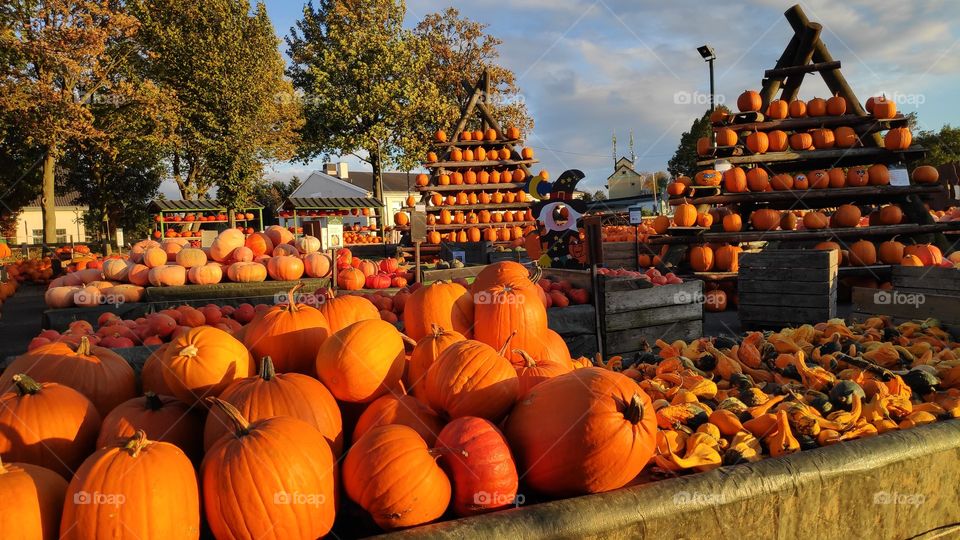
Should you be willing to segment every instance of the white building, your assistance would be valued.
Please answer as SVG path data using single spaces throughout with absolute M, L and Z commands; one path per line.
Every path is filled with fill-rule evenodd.
M 373 196 L 374 188 L 374 174 L 369 171 L 349 171 L 348 163 L 325 163 L 323 172 L 315 171 L 291 194 L 290 198 L 369 198 Z M 393 226 L 393 215 L 404 207 L 407 196 L 413 193 L 419 201 L 419 196 L 413 187 L 416 173 L 398 172 L 383 172 L 383 194 L 382 201 L 386 214 L 386 226 Z M 363 223 L 365 219 L 358 219 L 355 221 Z M 350 224 L 349 218 L 345 223 Z
M 74 192 L 55 195 L 56 243 L 88 242 L 84 219 L 88 207 L 78 201 L 79 194 Z M 40 198 L 39 197 L 24 207 L 18 217 L 17 222 L 15 244 L 40 244 L 43 240 L 43 221 Z
M 617 199 L 650 194 L 652 193 L 650 178 L 646 178 L 634 169 L 634 163 L 626 157 L 622 157 L 617 160 L 614 172 L 608 177 L 607 181 L 608 197 L 612 199 Z

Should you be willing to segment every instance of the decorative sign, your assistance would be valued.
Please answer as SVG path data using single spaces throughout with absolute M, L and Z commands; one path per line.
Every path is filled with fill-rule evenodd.
M 899 167 L 897 168 L 890 168 L 889 171 L 890 185 L 895 186 L 909 186 L 910 184 L 909 174 L 906 168 Z
M 327 220 L 326 226 L 323 230 L 322 243 L 325 249 L 329 249 L 342 247 L 343 239 L 343 218 L 331 216 L 325 219 Z
M 120 227 L 115 230 L 115 239 L 116 245 L 119 250 L 124 244 L 124 238 L 123 231 Z
M 631 225 L 641 225 L 643 218 L 642 211 L 642 207 L 637 206 L 628 208 L 629 216 L 629 221 Z
M 411 242 L 424 242 L 426 239 L 426 207 L 422 204 L 416 204 L 411 214 L 410 224 L 411 238 Z
M 210 247 L 217 236 L 218 236 L 219 232 L 215 230 L 201 230 L 201 247 Z

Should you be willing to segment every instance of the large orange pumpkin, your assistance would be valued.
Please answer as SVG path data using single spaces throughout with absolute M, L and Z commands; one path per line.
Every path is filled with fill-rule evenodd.
M 903 212 L 896 204 L 890 204 L 882 207 L 879 211 L 879 220 L 882 225 L 895 225 L 900 223 L 903 219 Z
M 690 227 L 695 226 L 698 213 L 695 206 L 686 202 L 676 207 L 674 213 L 674 222 L 677 227 Z
M 779 211 L 769 209 L 762 209 L 752 212 L 750 220 L 753 228 L 757 230 L 767 231 L 774 230 L 779 226 L 781 216 Z
M 436 440 L 437 435 L 444 426 L 444 422 L 441 417 L 419 400 L 409 395 L 396 395 L 391 393 L 380 397 L 365 408 L 357 421 L 353 432 L 352 441 L 356 442 L 365 434 L 372 429 L 380 426 L 397 424 L 409 427 L 418 433 L 428 446 L 432 446 Z
M 913 255 L 919 258 L 925 266 L 937 266 L 941 264 L 943 259 L 941 250 L 937 246 L 930 244 L 913 244 L 905 247 L 904 252 L 905 256 Z
M 889 171 L 886 165 L 880 164 L 875 164 L 868 168 L 869 185 L 888 185 L 890 181 Z
M 904 253 L 905 245 L 895 239 L 891 239 L 880 244 L 877 251 L 878 259 L 885 264 L 900 264 L 904 257 Z
M 487 344 L 473 340 L 465 340 L 453 344 L 446 348 L 429 368 L 424 383 L 424 390 L 429 406 L 451 418 L 466 416 L 477 416 L 498 422 L 510 409 L 517 398 L 519 386 L 516 372 L 508 360 Z
M 332 262 L 329 256 L 324 253 L 315 252 L 307 254 L 303 257 L 304 271 L 307 276 L 313 278 L 323 278 L 330 274 L 332 266 Z
M 352 267 L 347 267 L 340 271 L 337 278 L 337 284 L 339 288 L 347 290 L 359 290 L 363 288 L 366 278 L 363 273 L 359 269 Z
M 518 486 L 518 473 L 508 444 L 502 433 L 488 420 L 472 417 L 464 417 L 450 421 L 437 436 L 436 450 L 439 454 L 440 463 L 453 479 L 453 512 L 459 516 L 469 516 L 505 508 L 520 502 L 516 497 Z M 487 497 L 477 497 L 478 493 L 491 495 Z
M 338 400 L 355 403 L 368 403 L 396 387 L 401 378 L 405 365 L 404 344 L 401 335 L 393 325 L 378 318 L 377 320 L 362 320 L 334 333 L 326 339 L 316 354 L 316 371 L 319 378 Z M 406 309 L 410 309 L 408 299 Z
M 171 340 L 161 361 L 164 380 L 177 398 L 188 404 L 198 403 L 207 396 L 217 396 L 234 380 L 250 376 L 253 372 L 253 362 L 249 352 L 242 342 L 223 330 L 208 326 L 199 326 L 179 335 Z
M 853 266 L 869 266 L 877 263 L 877 252 L 876 247 L 872 242 L 865 240 L 859 240 L 849 246 L 848 257 L 849 264 Z
M 59 383 L 77 390 L 93 402 L 101 416 L 104 416 L 121 403 L 136 396 L 136 374 L 124 358 L 107 348 L 91 346 L 88 337 L 82 336 L 79 344 L 74 348 L 63 342 L 57 342 L 41 346 L 18 357 L 5 369 L 0 379 L 0 391 L 8 389 L 15 374 L 24 373 L 36 381 L 42 383 L 48 382 Z
M 903 127 L 890 129 L 884 137 L 884 145 L 887 150 L 892 151 L 904 150 L 910 148 L 912 141 L 912 134 L 909 128 Z
M 541 288 L 525 277 L 508 280 L 501 280 L 500 284 L 496 284 L 474 294 L 474 319 L 483 322 L 474 328 L 474 338 L 496 349 L 502 347 L 512 335 L 511 347 L 532 350 L 539 346 L 548 327 L 546 308 L 540 297 Z
M 15 374 L 13 378 L 14 387 L 0 396 L 0 453 L 4 460 L 28 463 L 53 470 L 65 478 L 70 478 L 75 470 L 94 449 L 102 419 L 92 402 L 72 388 L 56 383 L 37 383 L 26 374 Z
M 794 186 L 794 179 L 792 175 L 785 173 L 775 175 L 771 180 L 770 184 L 773 190 L 791 190 Z
M 741 167 L 734 167 L 723 172 L 724 189 L 728 192 L 735 193 L 739 193 L 747 191 L 747 175 Z
M 808 173 L 807 176 L 809 183 L 809 187 L 813 189 L 824 189 L 829 187 L 829 177 L 826 171 L 822 170 L 815 170 Z
M 712 249 L 706 245 L 699 245 L 691 248 L 689 254 L 689 259 L 691 267 L 698 272 L 706 272 L 712 270 L 714 263 L 714 254 Z
M 433 454 L 426 443 L 415 430 L 404 425 L 386 425 L 372 428 L 351 447 L 343 464 L 344 489 L 347 495 L 371 515 L 376 524 L 387 530 L 415 526 L 435 520 L 444 514 L 450 502 L 452 489 L 449 479 L 437 463 Z
M 141 430 L 154 440 L 169 443 L 178 447 L 192 460 L 199 462 L 203 454 L 203 447 L 196 434 L 202 430 L 203 422 L 200 414 L 184 403 L 170 396 L 157 395 L 148 391 L 144 396 L 131 399 L 121 404 L 111 411 L 103 420 L 96 446 L 100 448 L 119 443 L 133 436 Z
M 829 181 L 829 188 L 841 188 L 846 186 L 846 172 L 842 168 L 836 167 L 828 170 L 827 173 Z
M 227 276 L 230 281 L 242 283 L 263 282 L 267 276 L 267 271 L 266 267 L 258 262 L 236 262 L 227 267 Z
M 267 269 L 268 273 L 272 279 L 280 281 L 291 281 L 300 279 L 303 275 L 304 271 L 304 266 L 303 262 L 299 257 L 291 255 L 272 256 L 267 263 Z
M 424 379 L 429 368 L 446 348 L 455 343 L 467 339 L 461 333 L 434 325 L 431 332 L 419 340 L 410 355 L 406 376 L 407 386 L 417 398 L 426 401 L 426 397 L 423 391 L 424 385 Z
M 59 529 L 67 483 L 63 477 L 48 469 L 27 463 L 0 462 L 0 497 L 4 502 L 4 508 L 0 515 L 0 528 L 10 540 L 55 540 L 59 538 Z
M 136 432 L 133 437 L 98 450 L 85 461 L 69 484 L 66 495 L 60 530 L 62 540 L 78 540 L 100 537 L 107 531 L 123 531 L 122 536 L 145 539 L 188 540 L 198 538 L 200 531 L 200 512 L 199 491 L 192 463 L 177 446 L 165 442 L 149 441 L 142 430 Z M 155 519 L 162 514 L 163 519 Z
M 835 211 L 831 217 L 831 225 L 837 227 L 858 227 L 862 215 L 860 209 L 856 206 L 847 204 L 841 206 Z
M 857 134 L 852 127 L 842 126 L 837 128 L 834 132 L 835 145 L 840 148 L 851 148 L 857 145 L 859 139 Z
M 303 285 L 302 282 L 294 286 L 286 297 L 288 304 L 274 306 L 268 309 L 249 323 L 246 327 L 243 342 L 254 358 L 271 357 L 278 372 L 289 372 L 312 373 L 315 361 L 315 352 L 330 335 L 330 328 L 323 314 L 317 309 L 298 301 L 298 294 Z
M 213 536 L 217 538 L 255 538 L 267 540 L 314 539 L 326 535 L 332 527 L 336 511 L 337 475 L 334 455 L 324 436 L 307 422 L 290 416 L 277 416 L 250 422 L 231 404 L 216 399 L 216 407 L 229 417 L 232 434 L 223 437 L 207 452 L 200 471 L 204 511 Z
M 789 138 L 786 132 L 779 130 L 774 130 L 767 133 L 769 145 L 769 150 L 773 152 L 780 152 L 785 151 L 788 147 Z
M 329 289 L 319 302 L 319 309 L 325 318 L 330 328 L 331 333 L 339 331 L 356 322 L 363 320 L 376 320 L 380 318 L 378 309 L 365 297 L 353 294 L 335 295 L 333 291 Z
M 249 422 L 276 416 L 288 416 L 300 419 L 318 430 L 326 439 L 335 455 L 340 456 L 343 445 L 341 414 L 335 399 L 329 390 L 321 383 L 312 377 L 296 373 L 277 373 L 269 356 L 261 359 L 259 375 L 234 381 L 221 394 L 219 398 L 235 406 Z M 212 408 L 208 416 L 203 431 L 203 448 L 208 450 L 229 432 L 231 424 L 228 416 L 220 408 Z
M 758 167 L 753 167 L 746 174 L 747 185 L 750 192 L 761 192 L 770 191 L 771 188 L 769 179 L 769 175 L 765 169 Z
M 474 311 L 473 298 L 467 289 L 456 283 L 436 282 L 427 286 L 421 287 L 410 296 L 405 306 L 403 317 L 406 334 L 417 342 L 430 332 L 433 324 L 459 332 L 467 337 L 471 337 L 473 333 Z
M 246 241 L 245 235 L 237 229 L 227 229 L 219 234 L 210 247 L 210 256 L 214 261 L 223 262 L 227 261 L 234 249 L 244 246 Z
M 777 99 L 770 102 L 765 115 L 771 119 L 784 119 L 788 117 L 789 113 L 788 104 L 786 101 Z
M 939 182 L 939 171 L 934 167 L 927 165 L 916 167 L 912 172 L 911 177 L 914 182 L 920 184 L 931 184 Z
M 723 217 L 722 223 L 724 231 L 729 232 L 737 232 L 742 230 L 742 219 L 740 215 L 736 213 L 732 213 Z
M 762 98 L 758 92 L 751 90 L 746 90 L 737 98 L 737 105 L 740 112 L 748 112 L 759 111 L 762 106 Z
M 535 358 L 522 349 L 516 349 L 512 351 L 522 359 L 519 363 L 514 362 L 514 367 L 517 373 L 519 386 L 518 396 L 523 396 L 537 385 L 551 378 L 565 374 L 574 369 L 567 352 L 567 359 L 554 360 L 546 358 Z
M 769 139 L 766 133 L 757 131 L 752 133 L 746 137 L 746 145 L 749 150 L 755 154 L 765 154 L 769 148 Z
M 829 227 L 829 218 L 821 212 L 817 211 L 813 211 L 805 213 L 802 219 L 805 229 L 823 229 Z
M 815 148 L 820 150 L 825 149 L 830 149 L 834 147 L 836 143 L 836 138 L 833 130 L 825 128 L 821 128 L 817 129 L 811 130 L 812 141 Z
M 620 488 L 636 477 L 654 454 L 657 426 L 653 405 L 645 392 L 627 376 L 600 368 L 583 368 L 549 380 L 538 385 L 518 402 L 507 421 L 505 433 L 515 452 L 525 483 L 538 492 L 557 497 L 570 496 L 607 491 Z
M 728 244 L 717 249 L 714 254 L 715 258 L 715 265 L 718 271 L 727 272 L 737 272 L 739 267 L 738 263 L 739 255 L 743 252 L 742 248 Z

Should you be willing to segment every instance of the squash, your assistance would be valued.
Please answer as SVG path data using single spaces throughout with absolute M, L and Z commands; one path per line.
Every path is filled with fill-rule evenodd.
M 286 294 L 286 303 L 270 307 L 247 325 L 243 341 L 253 358 L 272 357 L 276 370 L 282 373 L 289 372 L 312 373 L 315 361 L 315 352 L 330 335 L 330 327 L 321 311 L 309 305 L 300 302 L 299 293 L 303 286 L 301 281 Z
M 178 447 L 192 460 L 199 463 L 203 454 L 203 447 L 196 434 L 200 432 L 203 424 L 201 416 L 184 403 L 170 396 L 161 396 L 148 391 L 144 396 L 131 399 L 119 405 L 104 417 L 96 445 L 100 448 L 124 442 L 140 431 L 157 441 L 170 443 Z
M 0 525 L 11 540 L 57 540 L 67 483 L 63 477 L 46 468 L 26 463 L 0 462 L 0 497 L 4 502 L 4 507 L 0 515 Z
M 502 509 L 522 503 L 522 499 L 517 495 L 518 485 L 518 474 L 506 439 L 497 427 L 488 420 L 472 417 L 464 417 L 453 420 L 442 429 L 437 437 L 435 450 L 439 455 L 440 464 L 452 479 L 453 488 L 452 507 L 455 514 L 464 517 Z M 488 494 L 485 497 L 477 494 Z
M 323 342 L 316 354 L 316 370 L 318 377 L 338 400 L 354 403 L 369 403 L 394 388 L 400 380 L 405 366 L 404 344 L 400 334 L 392 324 L 383 321 L 379 318 L 375 320 L 362 320 L 335 332 Z M 408 300 L 406 309 L 410 309 Z
M 171 340 L 161 360 L 164 381 L 177 398 L 189 405 L 198 404 L 207 396 L 217 396 L 234 380 L 250 376 L 253 372 L 253 362 L 249 352 L 242 342 L 223 330 L 209 326 L 199 326 L 177 336 Z
M 429 406 L 450 418 L 466 416 L 476 416 L 496 421 L 501 419 L 510 410 L 518 396 L 519 384 L 516 372 L 508 360 L 490 346 L 482 342 L 469 339 L 450 344 L 428 368 L 424 384 L 424 393 Z

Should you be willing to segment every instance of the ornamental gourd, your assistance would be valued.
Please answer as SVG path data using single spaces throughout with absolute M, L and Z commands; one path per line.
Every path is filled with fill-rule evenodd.
M 467 337 L 472 337 L 474 317 L 474 298 L 467 289 L 457 283 L 443 282 L 434 282 L 415 291 L 407 301 L 403 316 L 406 334 L 417 342 L 430 332 L 434 324 L 446 329 L 457 331 Z
M 439 454 L 440 465 L 448 472 L 453 484 L 452 509 L 457 516 L 470 516 L 514 506 L 518 487 L 518 475 L 511 451 L 504 436 L 496 426 L 487 420 L 474 417 L 463 417 L 451 421 L 439 432 L 435 449 Z M 489 497 L 477 497 L 478 493 L 497 494 Z
M 416 526 L 442 517 L 450 502 L 452 490 L 450 482 L 445 473 L 436 462 L 436 455 L 414 429 L 402 425 L 386 425 L 373 428 L 357 441 L 349 450 L 343 464 L 344 489 L 347 495 L 368 513 L 377 525 L 388 530 Z
M 450 418 L 466 416 L 476 416 L 496 421 L 502 419 L 513 405 L 518 396 L 519 384 L 516 373 L 509 361 L 487 344 L 473 340 L 465 340 L 449 345 L 429 368 L 423 384 L 428 406 Z
M 655 449 L 657 425 L 652 403 L 643 390 L 627 376 L 600 368 L 583 368 L 551 379 L 537 386 L 518 402 L 507 420 L 505 433 L 519 465 L 518 470 L 524 471 L 524 482 L 537 491 L 553 497 L 571 496 L 608 491 L 622 487 L 635 478 L 651 458 Z
M 34 380 L 41 383 L 58 383 L 75 389 L 93 402 L 102 417 L 119 404 L 136 396 L 136 375 L 126 360 L 110 349 L 91 345 L 87 336 L 82 336 L 79 344 L 74 348 L 63 342 L 58 342 L 44 345 L 16 358 L 5 370 L 0 379 L 0 390 L 9 388 L 16 374 L 26 373 Z
M 234 380 L 250 376 L 253 372 L 253 362 L 249 352 L 242 342 L 225 331 L 209 326 L 199 326 L 181 334 L 171 340 L 161 361 L 164 381 L 178 399 L 190 405 L 201 402 L 206 396 L 217 396 Z
M 5 461 L 28 463 L 55 471 L 65 478 L 70 478 L 83 461 L 94 449 L 102 419 L 93 403 L 79 392 L 67 386 L 56 383 L 38 383 L 25 374 L 19 373 L 12 376 L 14 386 L 0 396 L 0 454 Z
M 324 436 L 307 422 L 290 416 L 278 416 L 250 422 L 232 404 L 214 399 L 215 406 L 229 418 L 232 433 L 221 438 L 207 453 L 200 470 L 204 512 L 213 535 L 217 538 L 256 538 L 266 540 L 311 540 L 324 536 L 331 530 L 336 513 L 337 475 L 334 455 Z
M 363 320 L 350 325 L 332 334 L 317 351 L 315 364 L 318 377 L 338 400 L 354 403 L 369 403 L 394 388 L 400 380 L 405 367 L 404 343 L 400 334 L 392 324 L 383 321 L 379 318 L 375 320 Z
M 312 377 L 297 373 L 277 373 L 269 356 L 261 359 L 258 376 L 233 381 L 221 394 L 219 399 L 234 405 L 248 421 L 255 421 L 275 416 L 290 416 L 301 420 L 314 427 L 324 436 L 336 456 L 340 455 L 343 445 L 342 422 L 340 410 L 331 392 L 320 382 Z M 212 408 L 203 429 L 203 449 L 209 450 L 222 438 L 230 433 L 231 420 L 220 408 Z
M 97 441 L 96 447 L 101 448 L 127 440 L 141 430 L 154 440 L 169 443 L 178 447 L 192 460 L 198 463 L 203 456 L 203 447 L 196 434 L 202 430 L 203 420 L 200 414 L 184 403 L 171 396 L 162 395 L 146 392 L 144 396 L 133 398 L 117 406 L 104 418 Z
M 148 540 L 192 540 L 200 536 L 200 512 L 199 491 L 193 465 L 178 447 L 170 443 L 148 440 L 144 431 L 137 431 L 134 436 L 119 443 L 102 448 L 91 455 L 76 472 L 67 489 L 60 531 L 62 540 L 79 540 L 102 537 L 109 531 L 123 531 L 122 536 Z M 87 500 L 93 497 L 105 500 Z

